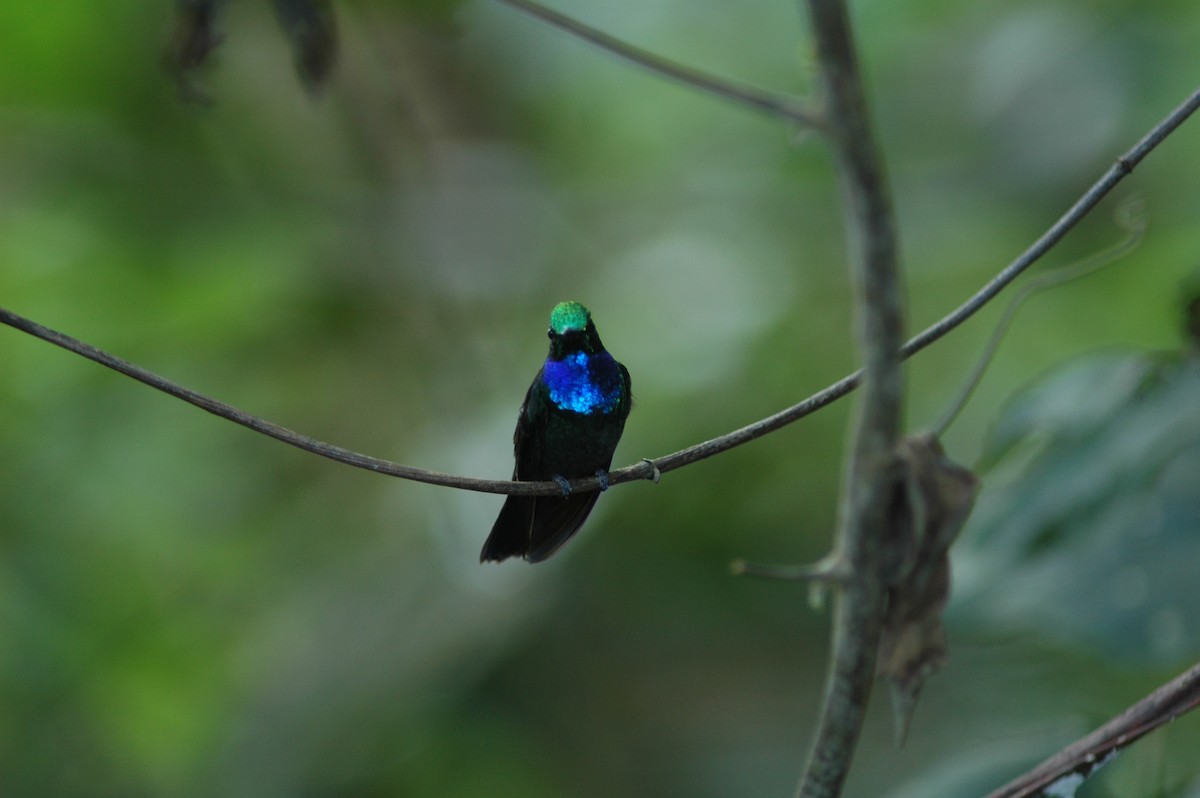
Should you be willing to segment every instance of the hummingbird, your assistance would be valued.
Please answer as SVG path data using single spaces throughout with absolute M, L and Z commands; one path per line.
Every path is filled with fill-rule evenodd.
M 548 356 L 531 384 L 520 407 L 513 439 L 515 463 L 512 480 L 558 482 L 564 491 L 562 496 L 508 496 L 481 551 L 481 561 L 500 561 L 517 555 L 532 563 L 550 557 L 580 529 L 598 499 L 599 491 L 570 494 L 568 479 L 596 475 L 603 490 L 607 488 L 607 472 L 632 405 L 631 384 L 629 371 L 605 350 L 587 307 L 575 301 L 557 303 L 550 316 Z

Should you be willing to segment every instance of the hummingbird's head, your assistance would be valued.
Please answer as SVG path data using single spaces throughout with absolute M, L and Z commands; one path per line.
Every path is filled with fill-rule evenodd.
M 547 333 L 550 340 L 550 357 L 559 361 L 571 353 L 582 352 L 593 354 L 603 351 L 603 347 L 594 324 L 591 319 L 590 312 L 584 305 L 574 301 L 567 301 L 556 304 L 550 316 L 550 325 Z

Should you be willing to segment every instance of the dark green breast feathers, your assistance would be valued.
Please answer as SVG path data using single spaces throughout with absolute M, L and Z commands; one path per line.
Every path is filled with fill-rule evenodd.
M 514 437 L 515 466 L 512 479 L 524 481 L 561 481 L 597 474 L 605 479 L 632 403 L 629 372 L 605 350 L 587 308 L 576 302 L 562 302 L 555 307 L 549 320 L 549 355 L 528 390 L 520 409 Z M 480 561 L 500 561 L 517 555 L 532 563 L 544 560 L 560 548 L 582 526 L 599 496 L 598 490 L 561 496 L 508 497 L 483 548 Z

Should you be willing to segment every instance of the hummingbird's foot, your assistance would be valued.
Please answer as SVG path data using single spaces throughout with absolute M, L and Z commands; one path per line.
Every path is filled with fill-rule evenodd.
M 642 458 L 642 462 L 649 464 L 653 470 L 650 480 L 657 484 L 660 482 L 661 476 L 661 471 L 650 458 Z
M 595 472 L 595 476 L 599 483 L 599 490 L 602 492 L 606 491 L 609 487 L 609 478 L 607 470 L 603 469 L 600 469 Z
M 569 481 L 560 475 L 554 475 L 553 479 L 559 486 L 564 497 L 569 496 L 571 492 Z

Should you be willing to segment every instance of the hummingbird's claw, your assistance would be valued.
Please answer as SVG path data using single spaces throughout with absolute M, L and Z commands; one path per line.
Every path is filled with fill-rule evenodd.
M 642 458 L 642 462 L 649 464 L 653 470 L 650 480 L 657 484 L 660 482 L 661 476 L 661 471 L 650 458 Z
M 560 475 L 555 475 L 553 479 L 559 486 L 562 491 L 562 495 L 565 497 L 570 495 L 571 489 L 569 481 Z
M 608 473 L 605 469 L 600 469 L 595 472 L 595 476 L 599 483 L 599 488 L 602 493 L 609 488 L 609 480 Z

